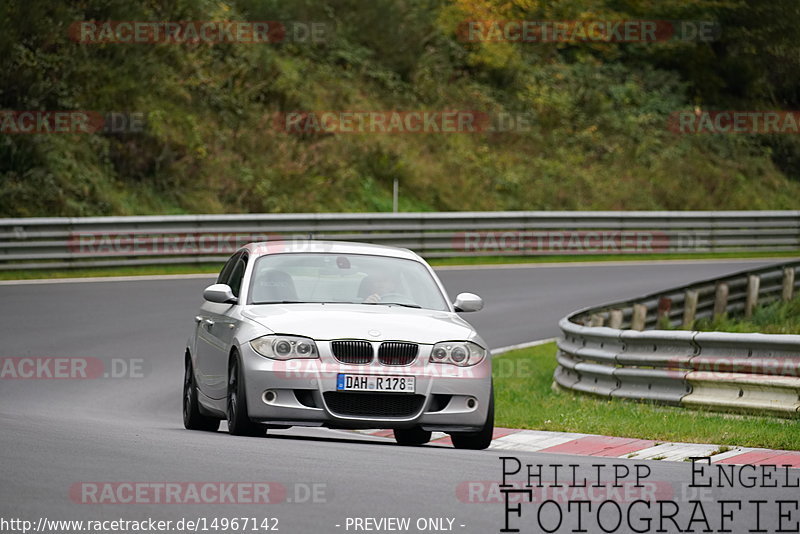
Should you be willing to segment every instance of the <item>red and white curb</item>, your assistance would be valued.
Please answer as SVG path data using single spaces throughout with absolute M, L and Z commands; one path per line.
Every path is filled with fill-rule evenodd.
M 709 444 L 698 444 L 671 442 L 595 435 L 588 434 L 496 428 L 490 450 L 508 450 L 612 458 L 627 458 L 639 460 L 655 460 L 679 462 L 687 461 L 691 457 L 711 457 L 712 463 L 744 465 L 776 465 L 800 468 L 800 451 L 773 450 L 760 448 L 732 447 Z M 451 446 L 452 444 L 447 434 L 435 432 L 429 445 Z M 393 438 L 393 430 L 355 430 L 359 433 L 378 437 Z

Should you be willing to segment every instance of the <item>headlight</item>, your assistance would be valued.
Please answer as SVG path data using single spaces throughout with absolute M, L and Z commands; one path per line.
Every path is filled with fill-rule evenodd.
M 280 360 L 285 360 L 301 358 L 318 358 L 318 352 L 314 341 L 308 338 L 296 336 L 274 335 L 268 335 L 255 339 L 250 342 L 251 347 L 258 353 L 263 356 L 273 359 Z
M 476 365 L 482 361 L 486 355 L 486 350 L 478 345 L 474 343 L 466 341 L 462 342 L 456 341 L 450 341 L 435 344 L 433 348 L 429 360 L 432 363 L 444 363 L 464 367 Z

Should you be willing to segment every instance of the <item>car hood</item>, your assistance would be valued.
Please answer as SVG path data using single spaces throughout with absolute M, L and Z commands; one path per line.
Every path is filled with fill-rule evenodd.
M 272 304 L 268 305 L 252 305 L 241 314 L 276 333 L 300 335 L 319 340 L 344 339 L 362 339 L 378 341 L 389 340 L 411 341 L 427 344 L 450 340 L 473 340 L 485 346 L 471 326 L 455 313 L 390 306 L 351 304 Z

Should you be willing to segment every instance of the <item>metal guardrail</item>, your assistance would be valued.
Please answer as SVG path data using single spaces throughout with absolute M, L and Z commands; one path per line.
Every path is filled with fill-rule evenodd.
M 559 322 L 564 337 L 558 341 L 558 365 L 554 377 L 555 383 L 562 388 L 613 398 L 624 398 L 684 406 L 775 414 L 790 417 L 800 417 L 800 335 L 769 335 L 754 333 L 728 333 L 665 329 L 680 327 L 691 328 L 697 319 L 728 313 L 749 315 L 757 305 L 794 298 L 800 290 L 800 261 L 791 261 L 692 284 L 605 306 L 589 308 L 576 312 Z
M 220 262 L 245 243 L 255 241 L 282 241 L 302 238 L 361 241 L 409 248 L 428 258 L 479 256 L 687 253 L 756 251 L 800 251 L 800 211 L 682 212 L 602 212 L 494 212 L 281 214 L 0 219 L 0 269 L 21 269 Z M 750 313 L 756 304 L 790 297 L 800 288 L 799 261 L 681 287 L 633 300 L 576 312 L 559 323 L 565 337 L 560 340 L 555 382 L 562 387 L 609 397 L 647 400 L 678 405 L 756 410 L 797 416 L 800 412 L 800 336 L 709 333 L 651 329 L 661 325 L 690 327 L 697 319 L 728 313 Z
M 253 241 L 305 238 L 361 241 L 409 248 L 428 258 L 480 256 L 685 253 L 759 251 L 780 252 L 800 249 L 800 211 L 658 212 L 599 212 L 481 212 L 272 214 L 0 219 L 0 269 L 70 268 L 74 267 L 216 262 L 223 260 L 242 244 Z

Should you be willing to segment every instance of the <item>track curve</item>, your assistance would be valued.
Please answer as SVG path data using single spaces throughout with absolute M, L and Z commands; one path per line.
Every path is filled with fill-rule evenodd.
M 501 473 L 496 451 L 461 451 L 434 447 L 402 448 L 373 437 L 320 429 L 273 431 L 267 439 L 239 438 L 220 433 L 187 432 L 182 428 L 180 410 L 183 347 L 208 278 L 174 280 L 0 285 L 2 357 L 29 356 L 115 358 L 126 361 L 141 360 L 143 378 L 76 380 L 0 380 L 0 446 L 4 452 L 0 475 L 0 517 L 68 519 L 153 518 L 264 516 L 277 517 L 282 532 L 344 532 L 345 517 L 368 516 L 455 517 L 454 530 L 462 532 L 492 532 L 502 528 L 502 505 L 468 505 L 457 498 L 456 487 L 467 480 L 496 480 Z M 557 319 L 576 309 L 768 263 L 768 261 L 732 261 L 641 263 L 519 267 L 440 269 L 440 275 L 450 295 L 469 290 L 485 297 L 485 311 L 466 315 L 493 348 L 558 335 Z M 154 505 L 150 504 L 84 505 L 70 500 L 69 488 L 82 481 L 274 481 L 288 488 L 290 498 L 306 484 L 321 484 L 324 502 L 275 504 L 265 508 L 252 505 Z M 686 479 L 686 465 L 656 465 L 653 469 L 659 479 L 672 483 Z M 520 459 L 589 465 L 599 460 L 519 452 Z

